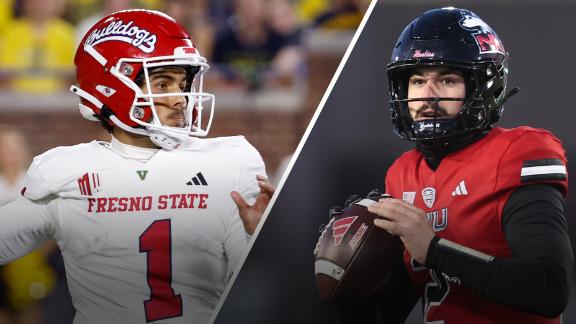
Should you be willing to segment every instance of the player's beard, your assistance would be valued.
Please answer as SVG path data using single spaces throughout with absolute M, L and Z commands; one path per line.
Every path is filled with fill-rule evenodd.
M 170 113 L 167 117 L 169 121 L 174 121 L 174 124 L 169 126 L 179 128 L 184 128 L 186 124 L 184 111 L 177 111 Z
M 171 108 L 161 103 L 154 102 L 162 125 L 177 128 L 184 128 L 186 125 L 186 109 L 175 108 Z M 164 113 L 161 111 L 168 111 Z
M 441 107 L 438 103 L 431 103 L 425 102 L 416 110 L 415 117 L 412 119 L 415 121 L 419 121 L 427 119 L 433 119 L 450 118 L 450 117 L 448 113 L 445 108 Z M 426 116 L 422 116 L 423 113 L 428 110 L 430 110 L 434 111 L 434 115 Z

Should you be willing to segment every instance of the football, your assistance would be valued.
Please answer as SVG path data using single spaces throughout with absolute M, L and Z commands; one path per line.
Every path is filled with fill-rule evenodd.
M 348 201 L 343 210 L 330 210 L 331 219 L 320 235 L 314 252 L 315 258 L 315 274 L 318 291 L 322 300 L 333 305 L 341 305 L 354 302 L 374 292 L 385 283 L 401 260 L 402 256 L 402 244 L 399 238 L 375 226 L 372 221 L 379 216 L 369 212 L 366 207 L 374 203 L 379 199 L 390 196 L 378 191 L 372 191 L 367 198 Z

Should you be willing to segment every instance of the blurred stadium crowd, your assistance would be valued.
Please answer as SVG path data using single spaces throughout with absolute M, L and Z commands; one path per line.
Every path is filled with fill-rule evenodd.
M 273 86 L 282 86 L 304 78 L 306 72 L 302 49 L 302 32 L 310 28 L 354 29 L 359 23 L 367 4 L 365 0 L 265 0 L 135 0 L 0 0 L 0 44 L 1 88 L 30 93 L 47 93 L 64 90 L 74 79 L 73 55 L 85 32 L 96 22 L 104 16 L 115 11 L 133 8 L 143 8 L 161 10 L 180 22 L 190 31 L 197 46 L 216 68 L 212 76 L 216 83 L 248 91 Z
M 140 8 L 160 10 L 172 16 L 187 28 L 200 51 L 209 61 L 211 68 L 205 79 L 205 90 L 216 94 L 216 113 L 211 136 L 243 134 L 260 150 L 268 167 L 269 175 L 277 182 L 320 100 L 369 4 L 368 0 L 44 0 L 0 0 L 0 205 L 7 203 L 19 195 L 24 175 L 32 156 L 58 145 L 71 145 L 96 139 L 106 140 L 109 136 L 97 124 L 82 120 L 76 109 L 77 99 L 67 91 L 75 79 L 74 53 L 84 34 L 93 24 L 108 13 L 129 8 Z M 74 312 L 67 290 L 62 260 L 55 243 L 51 242 L 22 258 L 0 268 L 0 323 L 72 323 Z

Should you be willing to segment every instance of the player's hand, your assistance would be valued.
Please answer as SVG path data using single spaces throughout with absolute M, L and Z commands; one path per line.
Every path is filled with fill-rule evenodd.
M 379 218 L 373 221 L 376 226 L 386 230 L 395 235 L 399 236 L 414 259 L 420 263 L 425 264 L 428 248 L 435 235 L 431 225 L 428 221 L 424 211 L 400 199 L 389 198 L 379 199 L 378 202 L 368 207 L 369 211 L 385 218 Z
M 237 191 L 231 192 L 231 196 L 238 208 L 240 217 L 242 220 L 246 232 L 251 235 L 253 234 L 275 190 L 275 187 L 269 183 L 266 177 L 258 175 L 257 178 L 260 191 L 253 206 L 248 204 Z

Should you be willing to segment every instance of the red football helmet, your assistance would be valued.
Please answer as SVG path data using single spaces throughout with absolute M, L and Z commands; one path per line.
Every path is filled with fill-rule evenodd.
M 77 86 L 72 86 L 71 90 L 82 98 L 78 108 L 83 116 L 90 120 L 101 120 L 130 132 L 149 136 L 155 144 L 167 149 L 176 149 L 187 136 L 207 136 L 212 121 L 214 106 L 214 95 L 202 92 L 203 74 L 210 67 L 193 44 L 189 34 L 172 18 L 160 12 L 145 10 L 127 10 L 114 13 L 102 19 L 87 32 L 80 44 L 75 55 Z M 177 66 L 185 68 L 190 81 L 185 90 L 178 93 L 151 94 L 149 74 L 150 69 L 163 66 Z M 154 103 L 154 98 L 167 96 L 185 96 L 187 100 L 185 116 L 186 122 L 183 128 L 161 125 Z M 203 120 L 204 103 L 210 101 L 208 119 Z M 142 91 L 136 80 L 144 81 L 144 86 L 147 91 Z

